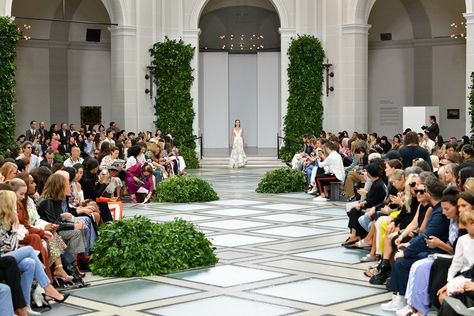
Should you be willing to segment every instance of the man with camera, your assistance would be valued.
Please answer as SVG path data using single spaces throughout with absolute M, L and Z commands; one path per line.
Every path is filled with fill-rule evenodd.
M 421 127 L 424 131 L 428 133 L 428 136 L 431 140 L 435 141 L 437 136 L 439 135 L 439 126 L 436 120 L 436 116 L 432 115 L 430 117 L 430 123 L 431 125 L 429 127 L 425 125 Z

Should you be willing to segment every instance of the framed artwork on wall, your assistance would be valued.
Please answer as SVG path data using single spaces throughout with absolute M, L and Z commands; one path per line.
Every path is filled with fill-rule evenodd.
M 81 121 L 81 125 L 98 125 L 102 123 L 102 107 L 100 106 L 81 106 L 80 111 Z
M 447 109 L 447 119 L 460 119 L 460 110 L 458 109 Z

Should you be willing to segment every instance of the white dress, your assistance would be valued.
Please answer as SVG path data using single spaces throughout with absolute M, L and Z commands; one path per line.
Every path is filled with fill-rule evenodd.
M 243 147 L 244 147 L 242 135 L 242 128 L 241 130 L 237 132 L 234 128 L 233 132 L 234 134 L 234 138 L 233 145 L 231 155 L 229 161 L 230 168 L 238 168 L 243 167 L 245 166 L 247 162 L 247 158 Z

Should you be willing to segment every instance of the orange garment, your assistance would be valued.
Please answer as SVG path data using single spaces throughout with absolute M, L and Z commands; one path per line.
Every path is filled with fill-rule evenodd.
M 51 272 L 49 260 L 48 250 L 43 247 L 42 241 L 42 237 L 44 237 L 44 230 L 34 227 L 29 224 L 29 219 L 28 214 L 23 204 L 20 201 L 17 205 L 17 210 L 19 221 L 28 231 L 28 235 L 22 240 L 20 242 L 21 245 L 28 245 L 32 247 L 36 250 L 40 252 L 41 256 L 41 260 L 45 267 L 45 271 L 52 284 L 53 282 L 53 278 Z

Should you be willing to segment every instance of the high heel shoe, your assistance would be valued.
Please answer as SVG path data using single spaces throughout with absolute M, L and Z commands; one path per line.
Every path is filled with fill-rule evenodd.
M 73 277 L 69 275 L 64 271 L 63 266 L 64 265 L 58 265 L 55 267 L 54 278 L 60 280 L 61 280 L 65 283 L 69 283 L 73 281 Z M 59 270 L 61 271 L 58 271 Z
M 63 303 L 69 296 L 69 294 L 63 294 L 63 298 L 64 299 L 60 300 L 52 296 L 45 293 L 42 293 L 43 297 L 46 302 L 53 301 L 57 302 L 58 303 Z

